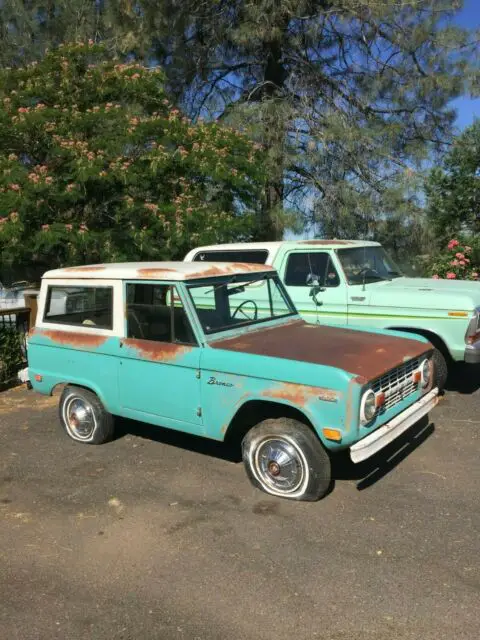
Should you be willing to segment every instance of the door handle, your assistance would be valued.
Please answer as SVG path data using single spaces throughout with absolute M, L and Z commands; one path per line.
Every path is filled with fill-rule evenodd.
M 353 296 L 349 299 L 352 301 L 363 301 L 365 300 L 365 296 L 363 297 L 357 296 Z

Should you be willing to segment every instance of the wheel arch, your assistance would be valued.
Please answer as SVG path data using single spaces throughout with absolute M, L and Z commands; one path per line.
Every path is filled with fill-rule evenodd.
M 425 338 L 446 357 L 451 360 L 451 356 L 445 340 L 434 331 L 426 329 L 420 329 L 412 327 L 399 327 L 393 326 L 386 329 L 411 334 L 416 334 L 421 336 Z
M 308 415 L 300 409 L 288 403 L 271 400 L 267 399 L 250 399 L 243 403 L 235 412 L 226 428 L 224 438 L 225 442 L 234 447 L 240 446 L 243 438 L 249 429 L 265 419 L 283 417 L 295 419 L 311 429 L 314 434 L 321 439 Z
M 51 388 L 50 395 L 52 396 L 56 390 L 61 389 L 59 388 L 76 387 L 88 391 L 96 395 L 104 407 L 109 413 L 110 411 L 109 405 L 104 396 L 96 385 L 92 384 L 86 384 L 81 382 L 71 381 L 64 381 L 62 382 L 58 382 Z

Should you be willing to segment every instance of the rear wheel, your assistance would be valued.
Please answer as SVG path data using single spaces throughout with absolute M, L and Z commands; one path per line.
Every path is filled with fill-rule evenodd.
M 287 418 L 266 419 L 248 431 L 242 443 L 242 454 L 246 471 L 253 485 L 270 494 L 280 497 L 298 500 L 315 501 L 325 496 L 329 489 L 331 482 L 330 458 L 317 436 L 308 427 L 296 420 Z
M 106 411 L 98 397 L 90 391 L 76 386 L 67 386 L 64 390 L 60 399 L 59 408 L 60 421 L 65 431 L 73 440 L 89 444 L 101 444 L 113 438 L 114 428 L 113 416 Z

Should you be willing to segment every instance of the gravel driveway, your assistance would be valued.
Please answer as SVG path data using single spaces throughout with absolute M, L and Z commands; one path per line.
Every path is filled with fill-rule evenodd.
M 119 423 L 119 437 L 112 443 L 98 447 L 78 445 L 62 434 L 57 422 L 57 398 L 44 398 L 20 387 L 0 394 L 0 637 L 5 640 L 84 639 L 290 640 L 294 638 L 332 640 L 477 640 L 480 636 L 479 510 L 480 390 L 470 379 L 468 393 L 450 391 L 431 414 L 432 424 L 419 424 L 395 448 L 357 468 L 344 456 L 334 462 L 335 485 L 331 494 L 319 503 L 295 503 L 273 499 L 252 488 L 234 454 L 221 445 L 132 422 Z

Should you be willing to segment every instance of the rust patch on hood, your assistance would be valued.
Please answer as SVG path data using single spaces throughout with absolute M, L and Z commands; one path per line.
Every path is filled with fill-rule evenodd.
M 103 265 L 97 265 L 91 266 L 85 265 L 87 266 L 81 266 L 69 267 L 65 269 L 64 270 L 64 271 L 69 272 L 82 272 L 86 273 L 103 271 L 107 268 Z
M 121 341 L 123 345 L 135 351 L 140 358 L 148 360 L 167 362 L 170 362 L 175 360 L 182 355 L 191 351 L 192 347 L 174 344 L 172 343 L 162 343 L 139 339 L 128 338 Z
M 95 334 L 55 330 L 49 330 L 38 328 L 34 328 L 30 334 L 46 337 L 56 344 L 64 345 L 73 348 L 94 349 L 105 343 L 109 336 Z
M 322 400 L 329 402 L 336 402 L 338 398 L 337 393 L 330 389 L 290 383 L 282 383 L 277 386 L 266 390 L 261 395 L 271 398 L 284 400 L 288 401 L 297 406 L 305 406 L 309 401 Z
M 432 346 L 410 338 L 403 338 L 329 326 L 308 324 L 302 320 L 298 322 L 267 328 L 237 337 L 212 342 L 210 347 L 234 351 L 238 351 L 277 358 L 281 358 L 340 368 L 356 377 L 356 382 L 371 380 L 402 364 L 407 360 L 418 357 L 431 351 Z
M 313 240 L 298 241 L 301 244 L 314 245 L 323 246 L 334 245 L 332 244 L 341 245 L 352 245 L 356 243 L 348 240 L 323 240 L 321 239 L 317 240 Z

